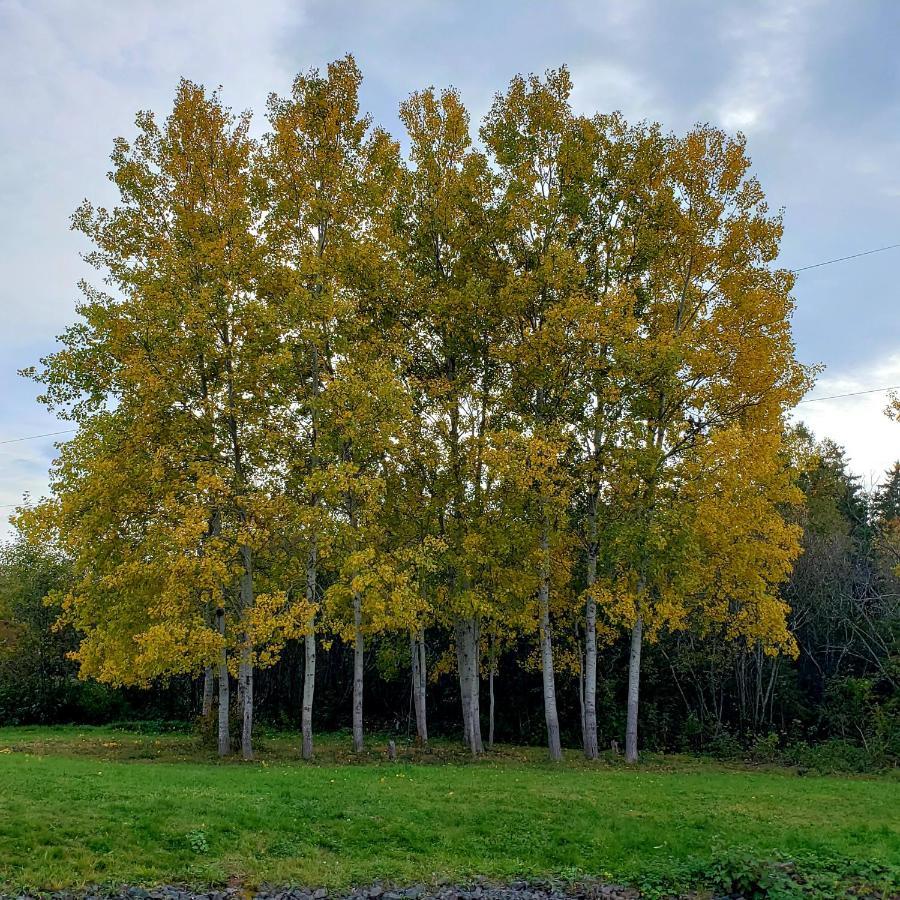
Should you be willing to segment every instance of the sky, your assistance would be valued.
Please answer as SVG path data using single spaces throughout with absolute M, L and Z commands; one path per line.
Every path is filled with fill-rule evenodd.
M 890 0 L 654 0 L 456 0 L 370 0 L 127 0 L 0 0 L 0 342 L 0 535 L 9 533 L 5 515 L 25 494 L 44 495 L 56 438 L 15 440 L 67 428 L 36 402 L 37 386 L 16 373 L 53 349 L 56 336 L 76 318 L 77 280 L 94 275 L 79 258 L 85 242 L 69 230 L 69 216 L 82 199 L 109 204 L 115 199 L 106 175 L 114 137 L 134 135 L 134 113 L 148 108 L 165 117 L 181 75 L 215 88 L 235 110 L 252 109 L 261 132 L 267 94 L 288 92 L 294 74 L 352 52 L 363 70 L 362 105 L 399 137 L 398 103 L 415 89 L 455 85 L 477 122 L 512 76 L 567 64 L 575 82 L 573 103 L 579 113 L 621 111 L 631 120 L 650 119 L 677 133 L 703 121 L 746 134 L 752 164 L 773 209 L 783 209 L 785 228 L 780 265 L 796 268 L 900 242 L 900 3 Z M 799 273 L 796 289 L 795 337 L 800 360 L 825 366 L 808 398 L 900 385 L 900 248 Z M 799 405 L 795 414 L 821 438 L 830 437 L 846 448 L 853 471 L 870 486 L 900 454 L 900 426 L 883 416 L 886 392 Z

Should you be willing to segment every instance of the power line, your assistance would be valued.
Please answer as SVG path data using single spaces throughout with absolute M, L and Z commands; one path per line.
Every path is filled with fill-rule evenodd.
M 811 398 L 799 401 L 798 405 L 801 403 L 806 403 L 851 397 L 893 390 L 900 390 L 900 385 L 895 386 L 890 386 L 859 391 L 828 396 Z
M 7 444 L 11 443 L 37 439 L 52 436 L 69 433 L 76 431 L 78 429 L 66 429 L 64 430 L 41 434 L 11 439 L 0 440 L 0 444 Z
M 795 274 L 804 271 L 824 266 L 865 256 L 893 249 L 900 248 L 900 242 L 890 245 L 828 260 L 814 264 L 794 269 L 788 270 Z

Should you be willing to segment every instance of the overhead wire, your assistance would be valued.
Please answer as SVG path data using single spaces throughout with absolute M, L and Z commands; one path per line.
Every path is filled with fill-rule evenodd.
M 787 270 L 795 274 L 812 269 L 858 258 L 882 252 L 893 249 L 900 248 L 900 243 L 893 244 L 844 256 L 793 269 Z

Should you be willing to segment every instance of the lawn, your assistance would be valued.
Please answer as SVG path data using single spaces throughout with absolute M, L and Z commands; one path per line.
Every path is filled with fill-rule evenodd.
M 588 765 L 572 752 L 560 766 L 544 762 L 542 750 L 507 748 L 473 763 L 446 744 L 425 756 L 389 762 L 379 745 L 363 762 L 347 763 L 346 739 L 325 739 L 317 763 L 297 760 L 295 736 L 262 738 L 257 762 L 220 764 L 189 735 L 144 735 L 108 729 L 66 728 L 1 728 L 0 733 L 0 891 L 121 883 L 293 883 L 338 887 L 384 879 L 403 883 L 484 876 L 495 878 L 587 874 L 627 880 L 687 859 L 710 860 L 725 850 L 745 849 L 753 855 L 814 854 L 900 865 L 900 781 L 894 777 L 841 778 L 725 767 L 690 759 L 658 758 L 632 770 L 610 761 Z

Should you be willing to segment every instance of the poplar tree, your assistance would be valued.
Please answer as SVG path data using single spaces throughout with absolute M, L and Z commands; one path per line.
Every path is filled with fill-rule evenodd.
M 353 644 L 352 721 L 353 750 L 360 753 L 363 748 L 363 689 L 365 636 L 416 628 L 425 603 L 415 583 L 415 572 L 401 546 L 391 539 L 388 487 L 394 480 L 396 468 L 404 464 L 404 445 L 409 417 L 408 396 L 392 365 L 390 348 L 372 334 L 370 340 L 353 344 L 353 358 L 341 365 L 324 396 L 328 406 L 323 416 L 324 432 L 334 441 L 333 454 L 335 461 L 326 472 L 325 500 L 338 526 L 332 556 L 333 582 L 324 594 L 331 627 Z
M 636 370 L 632 348 L 638 336 L 639 321 L 634 299 L 655 250 L 655 236 L 659 210 L 655 199 L 663 166 L 665 142 L 657 126 L 629 126 L 619 114 L 576 119 L 562 185 L 563 201 L 573 224 L 568 237 L 583 269 L 581 308 L 576 311 L 577 324 L 571 335 L 573 410 L 571 425 L 576 448 L 572 469 L 574 529 L 583 555 L 584 646 L 581 666 L 582 744 L 587 759 L 598 757 L 596 693 L 599 638 L 610 639 L 611 633 L 597 616 L 598 576 L 603 577 L 605 534 L 616 527 L 617 510 L 610 500 L 630 426 L 629 409 L 635 391 L 641 390 L 640 372 Z
M 435 519 L 429 527 L 440 548 L 441 582 L 436 590 L 435 606 L 453 631 L 460 691 L 465 741 L 475 755 L 482 752 L 480 704 L 480 621 L 489 598 L 472 579 L 467 548 L 477 537 L 483 503 L 484 449 L 487 432 L 496 425 L 498 393 L 491 347 L 497 336 L 497 261 L 492 245 L 492 205 L 494 177 L 483 154 L 472 149 L 468 115 L 455 91 L 414 93 L 399 110 L 410 141 L 410 173 L 399 225 L 404 241 L 402 261 L 409 280 L 403 312 L 409 349 L 409 378 L 414 394 L 413 405 L 423 422 L 419 433 L 430 449 L 419 457 L 433 467 L 426 474 Z
M 290 98 L 269 97 L 270 133 L 266 136 L 260 164 L 266 207 L 264 234 L 271 267 L 269 287 L 280 317 L 282 342 L 294 361 L 286 389 L 293 409 L 292 440 L 285 459 L 298 508 L 297 531 L 306 559 L 304 602 L 311 610 L 305 634 L 305 667 L 302 712 L 302 753 L 307 760 L 313 753 L 312 721 L 316 665 L 315 611 L 321 599 L 320 568 L 334 538 L 335 525 L 324 501 L 329 469 L 342 461 L 348 445 L 344 437 L 323 434 L 323 417 L 331 399 L 326 396 L 342 365 L 355 365 L 353 341 L 367 340 L 365 330 L 360 328 L 361 289 L 379 294 L 379 279 L 372 274 L 379 267 L 373 218 L 377 219 L 390 192 L 396 170 L 397 146 L 381 129 L 372 129 L 370 117 L 360 114 L 358 95 L 362 75 L 351 55 L 329 64 L 326 75 L 313 68 L 295 78 Z M 340 432 L 341 422 L 330 422 Z
M 761 466 L 777 470 L 781 457 L 779 443 L 784 412 L 802 396 L 809 374 L 796 362 L 790 328 L 792 275 L 770 267 L 777 256 L 782 227 L 780 218 L 769 213 L 759 183 L 749 174 L 743 139 L 733 139 L 706 125 L 667 145 L 664 177 L 660 184 L 658 242 L 646 275 L 633 292 L 641 340 L 634 345 L 640 379 L 628 411 L 632 424 L 618 475 L 615 501 L 625 519 L 617 539 L 620 600 L 628 596 L 631 649 L 629 666 L 626 759 L 636 760 L 640 663 L 644 629 L 679 628 L 688 617 L 689 594 L 674 592 L 685 547 L 694 544 L 697 526 L 688 498 L 696 479 L 718 477 L 716 468 L 697 465 L 726 435 L 740 434 L 759 456 Z M 770 582 L 767 600 L 776 605 L 766 618 L 774 624 L 783 613 Z M 751 511 L 738 503 L 731 512 L 734 533 Z M 760 551 L 782 552 L 782 544 L 775 540 L 761 544 Z
M 505 249 L 510 272 L 503 294 L 511 324 L 503 355 L 508 376 L 508 391 L 505 400 L 526 443 L 519 449 L 531 499 L 524 510 L 532 520 L 537 546 L 539 625 L 542 679 L 550 758 L 561 760 L 560 731 L 556 703 L 551 614 L 553 545 L 562 543 L 560 533 L 567 530 L 567 510 L 571 484 L 568 467 L 573 447 L 568 426 L 573 417 L 573 368 L 572 337 L 582 311 L 584 270 L 569 241 L 577 217 L 565 202 L 564 185 L 571 157 L 580 149 L 572 134 L 576 124 L 568 101 L 572 85 L 566 68 L 548 72 L 543 80 L 535 76 L 514 78 L 505 94 L 497 97 L 480 131 L 499 169 Z
M 284 634 L 287 620 L 270 630 L 271 618 L 283 616 L 279 594 L 265 599 L 266 622 L 257 605 L 255 571 L 258 554 L 265 553 L 277 515 L 278 461 L 272 438 L 282 421 L 277 389 L 284 369 L 275 320 L 255 292 L 259 258 L 250 185 L 249 114 L 235 117 L 201 87 L 182 80 L 173 110 L 162 129 L 148 112 L 137 116 L 138 138 L 116 141 L 110 176 L 119 191 L 120 203 L 110 211 L 83 203 L 72 222 L 94 242 L 87 260 L 103 273 L 111 294 L 85 284 L 80 323 L 65 332 L 62 349 L 46 359 L 36 377 L 47 386 L 46 403 L 78 424 L 79 434 L 64 448 L 52 474 L 53 499 L 27 521 L 39 529 L 45 523 L 74 558 L 78 581 L 64 601 L 64 613 L 86 635 L 79 651 L 83 672 L 117 684 L 206 667 L 219 655 L 220 752 L 227 752 L 230 654 L 236 654 L 244 757 L 252 756 L 253 670 L 262 635 Z

